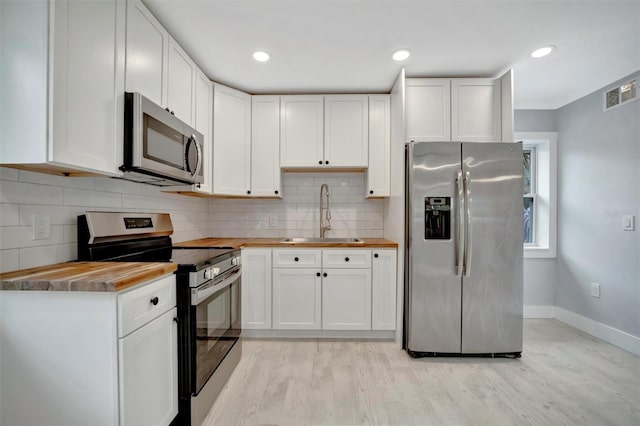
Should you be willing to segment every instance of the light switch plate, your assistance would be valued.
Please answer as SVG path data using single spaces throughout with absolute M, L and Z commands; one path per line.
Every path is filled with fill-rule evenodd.
M 628 231 L 634 231 L 635 229 L 635 216 L 633 215 L 627 215 L 623 216 L 623 230 Z
M 600 298 L 600 284 L 596 283 L 591 283 L 591 287 L 590 292 L 592 297 L 596 298 Z

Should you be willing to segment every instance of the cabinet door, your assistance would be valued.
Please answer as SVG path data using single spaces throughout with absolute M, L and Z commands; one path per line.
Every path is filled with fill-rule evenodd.
M 324 120 L 324 155 L 325 165 L 332 167 L 367 167 L 368 163 L 369 135 L 369 107 L 367 95 L 327 95 L 324 100 L 325 115 Z
M 169 40 L 169 34 L 142 3 L 138 0 L 128 0 L 127 4 L 126 35 L 126 91 L 131 92 L 139 92 L 156 104 L 166 107 L 167 67 L 168 63 L 167 59 Z
M 241 253 L 242 259 L 242 288 L 241 295 L 242 317 L 242 329 L 271 329 L 271 307 L 272 301 L 271 294 L 272 280 L 271 282 L 272 273 L 271 250 L 267 249 L 243 249 Z
M 52 150 L 48 154 L 48 162 L 67 164 L 91 171 L 117 176 L 122 175 L 118 168 L 122 163 L 124 104 L 124 43 L 125 5 L 121 2 L 88 2 L 63 1 L 53 3 L 53 61 L 51 73 L 53 81 L 53 100 L 50 112 L 53 118 Z
M 174 320 L 178 314 L 175 307 L 160 317 L 127 336 L 119 340 L 119 376 L 120 398 L 120 425 L 168 425 L 178 413 L 177 352 L 177 324 Z
M 168 63 L 167 86 L 167 106 L 176 117 L 193 127 L 194 96 L 193 95 L 195 83 L 196 70 L 197 66 L 193 62 L 173 38 L 169 38 Z
M 211 194 L 212 190 L 213 166 L 212 168 L 213 156 L 212 130 L 213 110 L 213 89 L 212 84 L 208 78 L 200 72 L 196 73 L 194 96 L 195 96 L 194 126 L 203 136 L 203 183 L 195 186 L 195 190 L 202 193 Z
M 280 153 L 281 157 L 280 166 L 284 168 L 289 167 L 319 167 L 324 164 L 323 145 L 323 96 L 295 95 L 297 96 L 282 96 L 280 121 L 281 125 Z
M 371 330 L 371 269 L 323 269 L 322 296 L 322 329 L 327 330 Z
M 252 123 L 251 138 L 251 194 L 255 196 L 266 196 L 282 198 L 281 185 L 280 156 L 280 96 L 252 96 L 252 108 L 251 119 Z
M 227 195 L 250 195 L 250 164 L 251 96 L 246 93 L 214 83 L 214 134 L 213 143 L 214 149 L 213 182 L 214 194 Z
M 273 329 L 321 329 L 321 278 L 319 269 L 277 269 L 273 270 Z
M 390 194 L 390 150 L 391 146 L 390 141 L 390 95 L 371 95 L 369 98 L 369 160 L 367 172 L 367 180 L 366 197 L 388 197 Z
M 499 142 L 501 138 L 501 105 L 501 85 L 500 80 L 484 79 L 452 79 L 452 108 L 451 121 L 452 131 L 451 136 L 454 141 L 490 142 Z
M 451 141 L 451 79 L 410 78 L 406 80 L 406 132 L 408 141 Z
M 396 249 L 374 249 L 372 263 L 372 330 L 396 330 L 396 325 Z

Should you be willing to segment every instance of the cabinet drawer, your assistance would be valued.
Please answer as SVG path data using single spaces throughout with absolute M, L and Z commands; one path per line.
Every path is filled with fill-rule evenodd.
M 371 268 L 371 250 L 350 249 L 348 250 L 341 249 L 327 249 L 323 251 L 323 268 Z
M 273 250 L 273 267 L 302 268 L 321 268 L 321 251 L 313 249 L 280 249 L 278 250 Z
M 176 305 L 175 275 L 171 275 L 122 294 L 118 295 L 118 336 L 123 337 L 175 307 Z

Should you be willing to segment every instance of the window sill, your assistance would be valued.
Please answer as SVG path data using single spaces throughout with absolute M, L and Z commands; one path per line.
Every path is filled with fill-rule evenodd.
M 548 247 L 534 246 L 525 246 L 524 249 L 523 256 L 525 259 L 530 258 L 557 258 L 555 249 L 552 249 Z

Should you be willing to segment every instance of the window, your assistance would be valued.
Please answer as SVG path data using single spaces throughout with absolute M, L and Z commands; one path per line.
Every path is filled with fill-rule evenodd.
M 523 238 L 525 245 L 535 244 L 535 207 L 536 195 L 535 191 L 536 175 L 536 149 L 535 145 L 523 145 L 523 178 L 524 186 L 523 190 L 524 222 Z
M 521 141 L 523 145 L 523 228 L 524 254 L 525 258 L 556 258 L 557 209 L 556 205 L 557 167 L 557 134 L 549 132 L 530 132 L 524 133 L 516 132 L 516 140 Z

